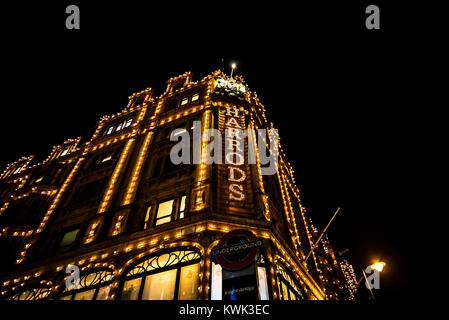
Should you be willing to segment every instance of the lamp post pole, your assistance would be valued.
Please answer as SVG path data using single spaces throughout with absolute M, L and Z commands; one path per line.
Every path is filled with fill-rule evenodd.
M 233 71 L 236 67 L 236 63 L 232 63 L 231 68 L 231 79 L 233 75 Z
M 368 281 L 365 273 L 363 269 L 362 271 L 362 275 L 358 283 L 357 289 L 357 291 L 360 286 L 361 282 L 363 279 L 364 277 L 365 279 L 367 288 L 369 289 L 371 296 L 373 299 L 374 301 L 375 299 L 375 298 L 371 288 Z
M 358 290 L 363 279 L 364 277 L 366 284 L 367 288 L 368 288 L 373 299 L 374 301 L 375 299 L 375 298 L 370 285 L 366 276 L 366 274 L 362 268 L 362 275 L 359 280 L 357 286 L 357 290 Z M 377 262 L 372 265 L 371 266 L 371 267 L 379 272 L 379 273 L 382 272 L 384 266 L 386 265 L 385 262 Z

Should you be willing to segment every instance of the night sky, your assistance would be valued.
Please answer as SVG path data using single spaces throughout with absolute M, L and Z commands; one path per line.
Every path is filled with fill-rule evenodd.
M 257 92 L 267 111 L 267 117 L 279 131 L 283 148 L 295 171 L 303 202 L 320 232 L 338 207 L 342 209 L 327 233 L 336 252 L 349 248 L 357 273 L 375 259 L 386 261 L 387 265 L 381 276 L 381 289 L 375 293 L 379 300 L 403 299 L 409 292 L 407 266 L 412 248 L 407 212 L 410 205 L 402 186 L 411 180 L 406 163 L 406 153 L 411 143 L 407 136 L 412 126 L 407 120 L 407 107 L 404 103 L 405 85 L 411 72 L 410 43 L 404 26 L 393 22 L 398 10 L 380 1 L 372 1 L 381 6 L 381 30 L 367 31 L 364 26 L 366 5 L 354 0 L 351 4 L 331 4 L 319 2 L 292 7 L 259 2 L 241 8 L 241 3 L 208 2 L 206 11 L 201 5 L 171 3 L 166 5 L 96 2 L 97 4 L 64 1 L 58 4 L 16 4 L 5 9 L 1 20 L 2 38 L 2 124 L 0 128 L 0 140 L 2 147 L 1 168 L 23 156 L 34 154 L 41 160 L 46 158 L 53 146 L 71 138 L 82 136 L 84 141 L 90 138 L 101 116 L 118 112 L 126 106 L 129 95 L 149 87 L 161 95 L 169 78 L 191 70 L 197 80 L 220 68 L 223 57 L 227 73 L 231 62 L 238 63 L 237 74 L 242 75 L 251 89 Z M 65 30 L 65 7 L 69 4 L 79 4 L 81 12 L 81 30 Z

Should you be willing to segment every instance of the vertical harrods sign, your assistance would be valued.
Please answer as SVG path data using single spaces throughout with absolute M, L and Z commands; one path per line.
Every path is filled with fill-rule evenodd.
M 256 237 L 251 231 L 242 229 L 231 231 L 224 235 L 217 245 L 212 249 L 211 254 L 212 258 L 222 267 L 222 294 L 223 300 L 259 300 L 258 289 L 257 268 L 256 261 L 260 250 L 263 246 L 263 240 Z

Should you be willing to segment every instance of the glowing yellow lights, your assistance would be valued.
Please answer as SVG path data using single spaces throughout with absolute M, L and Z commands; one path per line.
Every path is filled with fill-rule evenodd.
M 199 176 L 197 182 L 199 185 L 206 177 L 206 166 L 207 168 L 206 161 L 206 151 L 207 153 L 206 147 L 208 143 L 209 137 L 209 124 L 211 111 L 209 110 L 203 114 L 203 121 L 201 148 L 201 159 L 199 171 Z
M 115 224 L 114 227 L 112 234 L 114 236 L 120 233 L 122 229 L 122 221 L 124 217 L 124 216 L 120 215 L 122 216 L 118 216 Z
M 256 158 L 257 169 L 258 173 L 259 185 L 260 189 L 262 192 L 262 199 L 264 206 L 265 210 L 264 211 L 264 215 L 267 220 L 267 221 L 271 221 L 269 209 L 268 198 L 266 195 L 263 183 L 262 173 L 260 163 L 258 147 L 256 141 L 255 133 L 254 128 L 255 130 L 255 125 L 251 114 L 251 124 L 250 128 L 254 130 L 250 130 L 251 134 L 252 142 L 255 150 Z
M 382 272 L 384 267 L 385 267 L 386 263 L 384 262 L 377 262 L 373 264 L 372 263 L 371 267 L 379 272 Z
M 139 179 L 141 170 L 144 162 L 147 156 L 148 146 L 150 145 L 153 135 L 153 131 L 148 132 L 143 143 L 137 159 L 128 187 L 126 194 L 123 200 L 122 205 L 126 205 L 132 202 L 135 195 L 136 187 L 137 183 Z
M 191 194 L 194 202 L 197 196 L 204 199 L 204 203 L 193 203 L 193 207 L 199 209 L 204 208 L 208 195 L 208 184 L 203 184 L 208 178 L 208 167 L 205 162 L 206 148 L 209 139 L 207 130 L 215 121 L 212 105 L 225 106 L 223 102 L 212 102 L 211 97 L 214 81 L 213 77 L 219 72 L 200 81 L 208 81 L 204 102 L 188 109 L 174 110 L 158 116 L 165 105 L 166 97 L 174 96 L 190 88 L 190 74 L 172 78 L 166 92 L 154 102 L 147 97 L 141 106 L 134 106 L 131 100 L 126 110 L 117 115 L 106 117 L 98 125 L 94 136 L 89 143 L 85 144 L 84 154 L 104 148 L 122 140 L 125 145 L 110 178 L 97 212 L 107 212 L 112 204 L 120 183 L 119 205 L 125 206 L 134 202 L 136 194 L 154 136 L 154 129 L 161 124 L 166 124 L 196 112 L 202 113 L 201 160 L 195 179 L 197 184 Z M 290 233 L 287 237 L 287 243 L 278 241 L 268 228 L 254 228 L 256 235 L 261 238 L 271 239 L 274 245 L 272 249 L 279 254 L 298 279 L 303 281 L 310 298 L 323 299 L 322 289 L 314 281 L 307 269 L 307 265 L 301 262 L 305 257 L 302 248 L 305 238 L 299 237 L 298 226 L 302 226 L 301 214 L 305 225 L 307 237 L 312 240 L 315 229 L 307 219 L 299 202 L 299 213 L 295 197 L 299 199 L 299 192 L 295 184 L 291 167 L 281 159 L 278 179 L 281 186 L 283 203 Z M 96 262 L 102 262 L 106 259 L 121 261 L 116 255 L 127 253 L 134 258 L 118 268 L 122 268 L 113 274 L 117 277 L 125 270 L 126 266 L 150 253 L 180 245 L 194 245 L 201 248 L 198 244 L 186 241 L 189 237 L 182 226 L 162 234 L 155 234 L 151 229 L 143 236 L 123 244 L 114 244 L 114 249 L 104 249 L 72 258 L 75 262 L 94 263 L 83 266 L 83 270 L 90 268 Z M 26 193 L 22 190 L 14 194 L 14 197 L 22 197 L 32 193 L 56 195 L 49 208 L 36 230 L 14 228 L 0 230 L 0 235 L 31 236 L 34 232 L 39 233 L 50 220 L 51 216 L 57 209 L 62 197 L 70 184 L 83 159 L 70 155 L 68 159 L 58 160 L 58 164 L 75 162 L 75 165 L 59 190 L 55 189 L 32 188 Z M 92 143 L 100 134 L 109 120 L 131 112 L 135 112 L 131 129 L 121 136 L 101 137 Z M 262 202 L 262 212 L 266 221 L 270 221 L 270 203 L 265 191 L 258 150 L 259 145 L 255 144 L 257 172 L 255 166 L 250 173 L 256 178 L 254 187 L 259 189 L 257 200 Z M 219 236 L 221 232 L 226 232 L 243 226 L 236 223 L 225 223 L 212 220 L 189 226 L 198 234 L 191 235 L 199 237 L 199 233 L 205 230 L 214 230 L 210 234 Z M 257 96 L 250 95 L 251 105 L 243 111 L 249 116 L 242 121 L 248 121 L 247 126 L 256 129 L 256 123 L 264 126 L 264 106 L 258 102 Z M 199 289 L 203 296 L 207 297 L 211 260 L 205 255 L 200 262 L 201 268 L 200 276 L 202 280 Z M 125 216 L 118 215 L 109 230 L 110 234 L 116 235 L 124 231 Z M 85 238 L 86 243 L 93 242 L 101 224 L 98 216 L 95 223 L 90 225 Z M 22 261 L 34 241 L 28 241 L 17 260 Z M 175 90 L 173 81 L 181 80 L 182 76 L 186 78 L 182 88 Z M 123 191 L 121 180 L 129 159 L 133 159 L 129 169 L 126 169 L 126 180 L 123 184 Z M 270 268 L 271 278 L 267 278 L 276 288 L 274 268 Z M 0 214 L 7 208 L 11 199 L 0 205 Z M 51 265 L 51 271 L 63 271 L 63 266 Z M 110 286 L 117 289 L 119 278 L 115 278 Z M 26 180 L 21 177 L 16 179 L 18 184 L 26 185 Z M 267 260 L 274 264 L 273 258 L 268 253 Z M 116 292 L 111 292 L 107 299 L 113 299 Z M 20 288 L 24 283 L 13 281 Z M 279 292 L 273 292 L 273 297 L 279 297 Z M 149 117 L 145 114 L 155 111 Z M 233 64 L 231 68 L 235 69 L 237 65 Z M 100 263 L 94 266 L 107 265 Z M 146 119 L 145 123 L 139 124 Z M 325 251 L 330 254 L 324 246 Z
M 97 221 L 90 226 L 88 234 L 84 242 L 86 244 L 92 242 L 94 240 L 99 223 Z
M 111 196 L 115 189 L 115 185 L 119 175 L 120 175 L 122 167 L 127 158 L 129 151 L 135 140 L 134 138 L 129 140 L 128 140 L 121 155 L 110 180 L 109 183 L 107 190 L 99 207 L 98 213 L 101 213 L 106 211 L 108 207 Z

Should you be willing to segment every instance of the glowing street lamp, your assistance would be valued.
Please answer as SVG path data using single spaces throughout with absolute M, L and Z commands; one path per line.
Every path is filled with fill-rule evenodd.
M 379 272 L 382 272 L 386 264 L 385 262 L 375 262 L 374 264 L 370 265 L 371 268 Z M 358 289 L 363 279 L 364 277 L 366 282 L 368 285 L 369 283 L 364 270 L 362 268 L 362 275 L 358 283 L 357 288 Z M 367 286 L 373 299 L 374 300 L 375 300 L 374 295 L 371 289 L 371 287 Z
M 233 71 L 236 67 L 237 66 L 236 63 L 232 63 L 231 66 L 232 70 L 231 68 L 231 77 L 232 79 Z
M 385 262 L 377 262 L 373 264 L 372 263 L 371 267 L 379 272 L 382 272 L 383 269 L 386 264 Z

